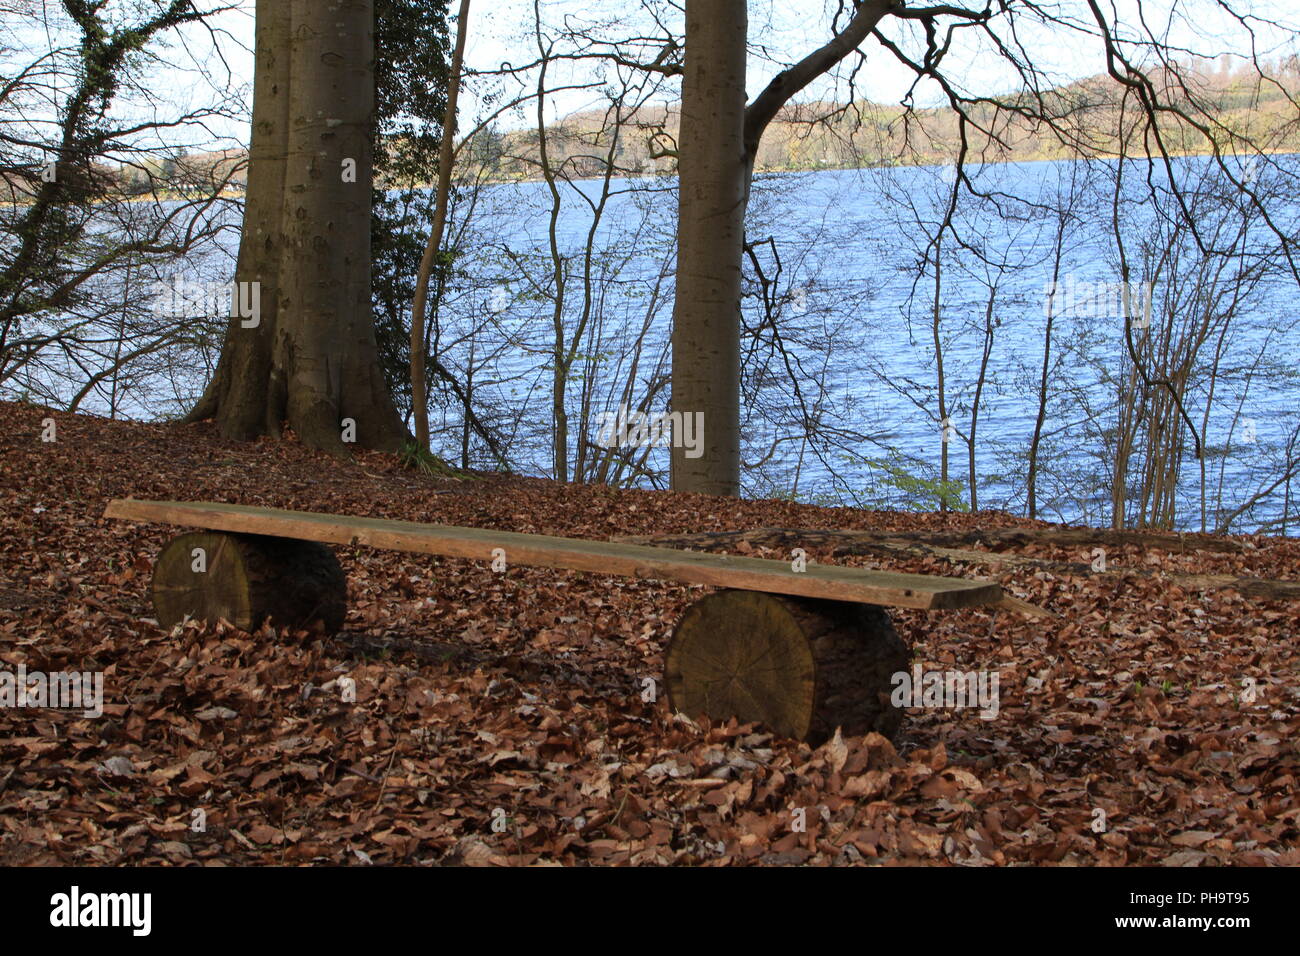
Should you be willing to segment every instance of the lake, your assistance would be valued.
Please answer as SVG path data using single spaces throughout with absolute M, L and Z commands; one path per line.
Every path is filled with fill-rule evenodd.
M 1217 193 L 1219 179 L 1207 159 L 1191 158 L 1175 166 L 1196 194 L 1195 220 L 1219 251 L 1206 255 L 1173 216 L 1174 196 L 1150 201 L 1145 178 L 1127 170 L 1112 205 L 1117 163 L 1048 162 L 971 167 L 970 183 L 988 198 L 963 201 L 940 245 L 937 337 L 944 361 L 946 428 L 937 391 L 934 237 L 945 217 L 954 171 L 930 166 L 763 175 L 755 184 L 747 228 L 754 259 L 747 264 L 742 429 L 745 495 L 886 507 L 934 507 L 946 434 L 953 500 L 967 501 L 968 442 L 981 364 L 986 363 L 974 451 L 980 506 L 1024 513 L 1028 444 L 1035 428 L 1051 280 L 1054 343 L 1038 483 L 1039 516 L 1068 522 L 1107 523 L 1123 381 L 1133 374 L 1126 343 L 1125 292 L 1141 326 L 1144 298 L 1151 300 L 1150 335 L 1171 335 L 1167 356 L 1199 349 L 1186 368 L 1183 405 L 1204 443 L 1208 528 L 1280 478 L 1300 424 L 1294 358 L 1300 351 L 1295 280 L 1277 268 L 1270 230 Z M 513 470 L 548 477 L 552 472 L 551 369 L 557 292 L 548 231 L 550 194 L 543 182 L 486 186 L 474 197 L 460 196 L 449 231 L 458 237 L 457 273 L 439 311 L 434 343 L 442 363 L 473 389 L 476 407 L 500 434 Z M 588 408 L 587 440 L 597 441 L 602 413 L 653 394 L 648 410 L 666 412 L 675 204 L 672 179 L 616 180 L 587 263 L 585 253 L 599 182 L 566 185 L 555 237 L 565 267 L 563 321 L 566 343 L 588 315 L 567 388 L 571 432 Z M 172 373 L 162 382 L 137 381 L 119 408 L 141 418 L 175 413 L 203 376 Z M 434 393 L 434 451 L 459 461 L 463 420 L 459 403 L 444 390 Z M 1201 527 L 1201 466 L 1188 436 L 1177 494 L 1179 528 Z M 178 272 L 193 282 L 229 282 L 236 237 L 228 233 L 221 248 L 205 250 Z M 1294 509 L 1284 480 L 1235 520 L 1234 530 L 1253 531 Z M 638 484 L 664 484 L 668 451 L 654 448 Z M 1297 205 L 1289 198 L 1269 204 L 1275 225 L 1295 235 Z M 1127 291 L 1120 279 L 1116 233 L 1133 268 Z M 1059 204 L 1072 201 L 1056 264 Z M 494 466 L 480 442 L 474 442 L 471 465 Z M 810 418 L 827 437 L 811 443 L 801 433 Z M 1296 167 L 1296 156 L 1272 158 L 1288 176 Z M 82 406 L 102 413 L 102 397 Z

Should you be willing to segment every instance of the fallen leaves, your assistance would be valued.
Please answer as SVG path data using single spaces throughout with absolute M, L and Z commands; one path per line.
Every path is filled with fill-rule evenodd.
M 289 442 L 223 442 L 208 426 L 131 425 L 0 403 L 0 669 L 99 670 L 106 676 L 104 717 L 14 707 L 0 711 L 0 863 L 619 865 L 1035 864 L 1300 865 L 1300 811 L 1296 801 L 1300 608 L 1220 589 L 1201 593 L 1163 580 L 1161 572 L 1294 579 L 1300 542 L 1231 538 L 1242 546 L 1164 551 L 1120 542 L 1109 548 L 1110 569 L 1143 568 L 1143 574 L 1096 576 L 1012 566 L 997 571 L 1000 584 L 1058 616 L 1038 621 L 994 609 L 893 615 L 924 669 L 998 669 L 1002 696 L 995 721 L 970 710 L 912 710 L 899 740 L 836 735 L 816 750 L 749 725 L 700 723 L 645 698 L 662 673 L 661 650 L 683 608 L 704 591 L 667 583 L 513 567 L 499 575 L 484 564 L 340 547 L 350 580 L 348 627 L 334 640 L 268 628 L 249 636 L 221 623 L 158 630 L 147 595 L 152 560 L 171 530 L 100 519 L 105 501 L 120 496 L 209 500 L 592 537 L 771 527 L 1001 534 L 997 545 L 1062 565 L 1081 561 L 1078 547 L 1016 532 L 1041 526 L 1004 515 L 896 514 L 589 487 L 496 476 L 451 484 L 413 477 L 388 456 L 360 453 L 355 463 L 336 462 Z M 839 555 L 810 542 L 808 560 L 939 574 L 971 574 L 971 568 L 932 556 Z M 54 414 L 60 441 L 40 444 L 39 419 Z M 748 544 L 757 557 L 786 555 Z

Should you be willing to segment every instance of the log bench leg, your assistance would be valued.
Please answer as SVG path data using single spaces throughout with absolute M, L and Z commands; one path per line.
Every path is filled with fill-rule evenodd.
M 332 550 L 323 544 L 286 538 L 204 531 L 181 534 L 166 545 L 155 564 L 152 585 L 154 608 L 160 625 L 169 629 L 187 616 L 212 622 L 222 618 L 244 631 L 254 631 L 268 620 L 276 627 L 307 628 L 319 627 L 329 635 L 342 628 L 346 607 L 346 578 Z
M 891 737 L 900 726 L 904 712 L 890 704 L 892 674 L 908 671 L 911 656 L 882 608 L 861 604 L 789 597 L 754 591 L 722 590 L 707 596 L 687 608 L 665 651 L 665 682 L 670 708 L 692 716 L 760 722 L 779 734 L 818 744 L 842 727 L 845 735 L 861 735 L 872 730 Z

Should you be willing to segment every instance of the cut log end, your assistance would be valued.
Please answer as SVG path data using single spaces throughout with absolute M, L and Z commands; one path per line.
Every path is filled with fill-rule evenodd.
M 892 674 L 907 671 L 911 657 L 883 609 L 869 605 L 786 597 L 755 591 L 721 590 L 688 607 L 665 652 L 665 682 L 670 707 L 691 716 L 759 722 L 782 735 L 820 744 L 840 727 L 847 736 L 875 731 L 891 738 L 901 725 L 903 711 L 890 703 Z
M 155 611 L 160 625 L 168 629 L 188 617 L 213 622 L 221 618 L 244 631 L 255 631 L 269 620 L 276 627 L 321 630 L 329 635 L 342 629 L 346 608 L 346 578 L 332 550 L 321 544 L 292 539 L 213 532 L 194 532 L 178 536 L 164 548 L 155 565 L 152 586 Z

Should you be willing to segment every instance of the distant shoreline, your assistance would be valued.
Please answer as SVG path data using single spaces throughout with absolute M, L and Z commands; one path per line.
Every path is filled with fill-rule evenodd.
M 812 166 L 782 166 L 756 169 L 754 175 L 814 173 L 818 172 L 936 167 L 954 165 L 941 162 L 882 162 L 856 165 L 826 163 Z M 1027 156 L 985 161 L 967 161 L 965 167 L 996 166 L 1025 163 L 1040 163 L 1074 161 L 1080 157 L 1053 157 Z M 156 197 L 139 196 L 97 200 L 93 204 L 100 205 L 112 202 L 131 203 L 182 201 L 186 199 L 207 199 L 209 196 L 189 196 L 179 194 L 172 196 L 163 195 Z M 480 183 L 487 186 L 546 182 L 542 176 L 530 177 L 488 177 Z M 611 178 L 620 180 L 676 178 L 676 172 L 665 176 L 641 174 L 630 171 Z M 1156 161 L 1160 157 L 1123 157 L 1119 154 L 1107 154 L 1088 157 L 1084 162 L 1106 161 L 1124 158 L 1136 161 L 1146 158 Z M 389 189 L 431 190 L 436 186 L 434 182 L 409 184 L 401 183 L 389 185 Z M 1171 159 L 1213 157 L 1214 153 L 1207 151 L 1169 153 Z M 241 199 L 245 194 L 245 190 L 222 189 L 215 197 L 222 199 Z M 1300 155 L 1300 151 L 1280 149 L 1259 150 L 1260 155 L 1277 156 Z M 603 175 L 565 177 L 568 181 L 583 182 L 601 180 Z M 0 203 L 0 208 L 26 208 L 33 203 L 7 203 Z

